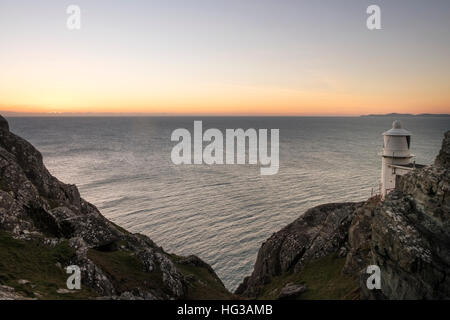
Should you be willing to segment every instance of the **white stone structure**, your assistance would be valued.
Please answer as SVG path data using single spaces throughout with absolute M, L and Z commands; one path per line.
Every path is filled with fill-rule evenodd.
M 381 195 L 383 199 L 389 192 L 395 188 L 396 181 L 396 177 L 407 173 L 416 167 L 415 163 L 411 163 L 411 158 L 415 157 L 410 153 L 411 141 L 411 133 L 403 128 L 399 120 L 394 121 L 391 129 L 383 133 L 384 143 L 383 142 L 382 161 L 381 186 Z

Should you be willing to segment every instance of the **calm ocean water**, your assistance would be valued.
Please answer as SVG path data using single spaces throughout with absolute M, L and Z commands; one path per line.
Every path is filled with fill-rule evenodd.
M 96 205 L 105 216 L 130 231 L 146 234 L 168 251 L 183 255 L 195 254 L 211 264 L 229 289 L 233 289 L 251 272 L 260 244 L 273 233 L 298 217 L 308 208 L 324 203 L 365 200 L 371 195 L 372 188 L 377 190 L 380 176 L 381 160 L 377 153 L 381 150 L 382 138 L 381 133 L 389 129 L 394 118 L 248 117 L 127 117 L 84 118 L 68 117 L 64 118 L 9 118 L 11 130 L 31 142 L 43 153 L 44 161 L 50 172 L 64 182 L 77 184 L 84 198 Z M 183 127 L 192 130 L 194 120 L 203 120 L 204 131 L 208 128 L 280 128 L 280 169 L 277 175 L 261 176 L 258 166 L 240 165 L 206 165 L 176 166 L 171 163 L 170 154 L 173 144 L 169 138 L 174 129 Z M 429 117 L 402 118 L 403 126 L 413 132 L 412 149 L 418 163 L 430 164 L 438 153 L 444 132 L 450 129 L 450 118 Z

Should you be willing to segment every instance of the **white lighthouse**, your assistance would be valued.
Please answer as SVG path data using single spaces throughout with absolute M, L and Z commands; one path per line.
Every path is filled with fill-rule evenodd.
M 407 173 L 415 168 L 415 164 L 409 162 L 413 156 L 410 151 L 411 137 L 411 133 L 403 128 L 399 120 L 394 121 L 391 129 L 383 133 L 384 143 L 383 142 L 382 161 L 381 186 L 381 195 L 383 199 L 388 193 L 395 188 L 396 178 L 397 175 L 402 175 Z

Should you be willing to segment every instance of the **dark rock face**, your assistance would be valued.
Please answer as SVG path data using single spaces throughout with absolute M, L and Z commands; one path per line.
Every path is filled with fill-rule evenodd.
M 450 243 L 449 228 L 429 217 L 427 213 L 417 206 L 417 202 L 410 196 L 405 195 L 399 191 L 394 191 L 376 210 L 372 225 L 371 264 L 378 265 L 381 270 L 381 293 L 388 299 L 441 299 L 450 297 L 450 281 L 448 277 L 450 270 Z M 365 297 L 372 298 L 372 292 L 365 289 L 363 277 L 361 285 Z
M 325 256 L 338 251 L 343 248 L 346 252 L 347 232 L 353 217 L 355 210 L 361 206 L 361 203 L 343 203 L 339 204 L 326 204 L 310 209 L 302 216 L 278 232 L 273 234 L 260 248 L 252 275 L 244 280 L 244 282 L 237 288 L 236 293 L 247 297 L 257 297 L 262 287 L 270 281 L 271 277 L 273 277 L 289 271 L 299 272 L 305 262 Z
M 441 150 L 435 161 L 435 165 L 441 167 L 445 168 L 449 168 L 450 164 L 450 131 L 449 131 L 445 133 L 445 137 L 443 141 Z
M 348 244 L 349 250 L 346 257 L 346 261 L 343 270 L 344 273 L 349 275 L 356 274 L 365 268 L 370 265 L 371 251 L 370 253 L 372 236 L 371 230 L 373 218 L 375 214 L 375 209 L 379 203 L 380 199 L 377 197 L 373 197 L 356 210 L 348 232 Z
M 9 131 L 9 125 L 5 118 L 3 118 L 0 114 L 0 130 L 4 130 Z
M 137 234 L 131 234 L 117 226 L 102 216 L 96 207 L 82 199 L 75 185 L 64 184 L 50 174 L 43 163 L 41 154 L 28 142 L 10 132 L 8 124 L 4 118 L 0 116 L 0 230 L 7 231 L 17 238 L 28 239 L 37 236 L 44 238 L 46 243 L 57 243 L 65 238 L 76 251 L 76 259 L 72 263 L 80 266 L 82 273 L 82 282 L 101 295 L 112 298 L 122 298 L 169 299 L 185 297 L 187 288 L 182 274 L 178 272 L 169 255 L 145 236 Z M 160 278 L 160 286 L 152 289 L 136 287 L 132 292 L 121 292 L 108 275 L 87 256 L 90 249 L 102 251 L 121 251 L 133 257 L 137 257 L 149 274 L 156 272 Z M 196 264 L 208 265 L 196 257 Z

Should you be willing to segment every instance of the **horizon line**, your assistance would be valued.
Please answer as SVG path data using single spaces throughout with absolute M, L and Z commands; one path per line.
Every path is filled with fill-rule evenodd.
M 193 117 L 197 116 L 208 117 L 353 117 L 376 116 L 419 116 L 423 115 L 434 116 L 450 116 L 450 114 L 442 113 L 407 113 L 393 112 L 389 113 L 353 114 L 298 114 L 256 113 L 177 113 L 156 113 L 134 112 L 24 112 L 0 110 L 0 115 L 7 117 Z

